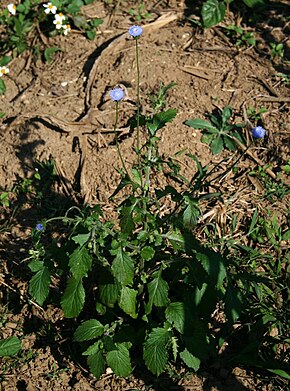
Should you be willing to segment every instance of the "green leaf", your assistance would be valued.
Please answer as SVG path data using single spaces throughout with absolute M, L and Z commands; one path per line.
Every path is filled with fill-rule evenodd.
M 85 291 L 81 280 L 77 280 L 72 276 L 68 281 L 66 288 L 61 301 L 61 306 L 64 312 L 65 317 L 70 318 L 75 317 L 79 315 L 84 305 L 85 299 Z
M 83 277 L 87 276 L 87 272 L 91 269 L 92 262 L 92 258 L 87 249 L 85 246 L 81 246 L 83 247 L 77 247 L 71 255 L 70 254 L 69 260 L 69 264 L 71 272 L 73 276 L 76 280 L 80 280 Z
M 211 150 L 214 155 L 218 154 L 223 150 L 224 146 L 223 140 L 221 136 L 219 136 L 217 137 L 211 141 L 210 146 Z
M 184 330 L 185 314 L 185 308 L 184 303 L 180 302 L 173 302 L 169 304 L 169 305 L 166 309 L 165 314 L 166 318 L 169 322 L 173 324 L 173 325 L 176 329 L 178 331 L 182 334 Z
M 201 13 L 203 21 L 203 24 L 205 28 L 209 28 L 217 24 L 223 20 L 224 19 L 226 7 L 224 3 L 217 0 L 207 0 L 207 1 L 203 3 L 202 9 Z
M 11 61 L 12 57 L 10 56 L 5 56 L 7 55 L 3 56 L 0 60 L 0 66 L 4 66 L 9 65 L 7 64 Z
M 2 78 L 0 80 L 0 95 L 4 94 L 6 90 L 6 86 Z
M 225 266 L 225 262 L 220 253 L 216 253 L 212 250 L 203 248 L 201 252 L 196 253 L 196 258 L 202 265 L 204 269 L 208 274 L 213 285 L 218 286 L 216 287 L 221 287 L 227 275 L 226 267 Z
M 99 288 L 99 293 L 100 301 L 104 304 L 110 308 L 113 308 L 115 303 L 117 302 L 118 297 L 119 293 L 119 289 L 117 285 L 118 284 L 106 284 L 104 285 L 100 285 Z
M 172 336 L 171 339 L 172 352 L 173 354 L 174 362 L 176 362 L 178 353 L 178 341 L 177 337 Z
M 231 323 L 235 323 L 240 316 L 242 307 L 242 303 L 239 292 L 237 289 L 236 290 L 230 282 L 227 287 L 226 293 L 225 296 L 225 313 L 227 317 Z
M 200 359 L 196 357 L 192 354 L 185 348 L 185 350 L 184 351 L 180 353 L 180 357 L 186 365 L 190 368 L 194 369 L 194 371 L 197 371 L 199 369 L 200 365 Z
M 152 306 L 153 304 L 158 307 L 166 306 L 168 302 L 168 293 L 169 287 L 166 281 L 162 279 L 161 274 L 158 272 L 154 274 L 156 275 L 157 273 L 157 277 L 147 284 L 147 287 L 149 295 L 149 299 L 148 303 L 146 307 L 146 314 L 149 314 L 152 310 Z
M 102 335 L 104 331 L 104 327 L 99 321 L 95 319 L 91 319 L 84 322 L 77 328 L 74 334 L 73 339 L 76 341 L 80 342 L 89 340 L 93 339 Z
M 237 149 L 237 145 L 235 141 L 229 137 L 225 136 L 224 137 L 224 143 L 226 147 L 227 148 L 231 151 L 233 151 Z
M 180 250 L 184 248 L 185 242 L 184 238 L 180 231 L 177 229 L 167 232 L 164 236 L 171 244 L 174 250 Z
M 17 337 L 13 336 L 5 339 L 1 339 L 0 342 L 0 357 L 9 356 L 16 355 L 21 348 L 21 342 Z
M 155 328 L 149 335 L 144 345 L 143 353 L 143 357 L 146 365 L 149 370 L 154 374 L 158 376 L 164 371 L 168 360 L 168 354 L 166 346 L 171 336 L 167 329 L 161 328 Z
M 197 201 L 185 196 L 184 199 L 185 199 L 187 203 L 187 207 L 185 209 L 183 213 L 183 223 L 186 228 L 193 228 L 196 224 L 200 215 L 200 212 Z
M 248 7 L 252 8 L 259 5 L 263 5 L 264 3 L 264 1 L 262 0 L 243 0 L 243 1 Z
M 99 351 L 93 354 L 88 356 L 87 361 L 89 367 L 91 372 L 97 379 L 102 375 L 105 369 L 105 365 L 106 363 L 103 354 L 101 350 L 99 350 Z
M 125 345 L 126 344 L 117 343 L 115 344 L 114 345 L 115 349 L 108 352 L 106 356 L 107 362 L 109 366 L 117 376 L 127 377 L 131 374 L 132 370 L 130 359 L 129 351 Z
M 288 229 L 282 236 L 282 240 L 285 241 L 286 241 L 290 239 L 290 229 Z
M 149 246 L 144 246 L 146 247 L 143 247 L 140 253 L 142 259 L 146 261 L 153 259 L 154 255 L 155 255 L 155 251 L 153 247 Z
M 133 318 L 135 319 L 137 318 L 136 309 L 136 298 L 138 293 L 136 290 L 128 288 L 129 287 L 122 287 L 119 301 L 119 305 L 122 310 Z
M 267 368 L 268 371 L 284 378 L 288 380 L 290 380 L 290 373 L 288 373 L 284 370 L 280 369 L 271 369 Z
M 49 269 L 45 266 L 35 274 L 31 279 L 29 285 L 29 292 L 31 295 L 39 305 L 42 305 L 46 299 L 48 295 L 49 291 L 49 287 L 51 279 L 50 277 L 50 273 Z
M 34 260 L 28 264 L 28 266 L 32 272 L 36 273 L 37 272 L 43 269 L 44 265 L 44 262 L 42 261 Z
M 62 49 L 58 47 L 51 47 L 46 49 L 45 48 L 44 55 L 45 60 L 47 63 L 51 63 L 53 60 L 53 54 L 54 54 L 59 51 L 62 51 Z
M 133 281 L 134 275 L 134 262 L 132 258 L 120 247 L 115 250 L 111 250 L 112 254 L 116 255 L 112 265 L 112 270 L 113 274 L 117 281 L 118 281 L 123 285 L 131 285 Z
M 127 206 L 122 206 L 120 210 L 120 225 L 122 233 L 129 235 L 132 234 L 133 231 L 135 227 L 135 224 L 133 218 L 133 213 L 135 206 L 135 202 L 133 205 Z
M 102 23 L 103 25 L 103 19 L 97 18 L 96 19 L 92 19 L 91 18 L 90 23 L 93 27 L 97 27 L 101 25 Z M 92 2 L 95 0 L 91 0 Z
M 79 234 L 72 237 L 72 239 L 75 243 L 80 245 L 81 246 L 82 246 L 88 242 L 91 236 L 91 235 L 90 231 L 89 233 L 83 234 Z
M 173 109 L 169 109 L 166 111 L 162 112 L 155 114 L 154 114 L 153 118 L 147 121 L 146 124 L 151 134 L 151 135 L 155 135 L 156 131 L 164 127 L 167 122 L 171 122 L 175 117 L 177 113 L 177 110 Z
M 193 128 L 198 129 L 206 130 L 213 134 L 218 134 L 219 132 L 219 130 L 208 121 L 200 119 L 191 119 L 193 120 L 189 120 L 185 121 L 185 124 Z
M 89 40 L 94 40 L 96 36 L 96 31 L 92 30 L 86 30 L 86 35 Z

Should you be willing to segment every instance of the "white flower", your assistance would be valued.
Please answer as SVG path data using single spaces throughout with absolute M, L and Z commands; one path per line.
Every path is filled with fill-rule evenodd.
M 44 12 L 47 14 L 52 13 L 52 14 L 56 14 L 57 8 L 57 7 L 50 2 L 47 2 L 49 3 L 43 5 L 44 8 L 46 8 Z
M 71 26 L 68 24 L 66 25 L 62 25 L 64 35 L 67 35 L 71 30 Z
M 60 21 L 61 23 L 62 25 L 62 23 L 66 18 L 66 16 L 61 13 L 59 13 L 55 15 L 55 21 Z
M 7 5 L 7 8 L 9 12 L 13 15 L 17 14 L 16 13 L 16 5 L 15 5 L 12 3 L 11 3 Z
M 54 20 L 53 23 L 54 23 L 57 30 L 61 29 L 63 27 L 62 22 L 61 20 Z
M 0 76 L 1 78 L 4 74 L 8 74 L 9 72 L 9 71 L 8 67 L 4 66 L 1 66 L 0 69 Z

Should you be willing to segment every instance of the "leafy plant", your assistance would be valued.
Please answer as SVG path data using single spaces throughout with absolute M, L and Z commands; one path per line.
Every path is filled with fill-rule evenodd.
M 270 48 L 271 46 L 270 54 L 272 59 L 278 58 L 279 59 L 283 59 L 284 55 L 284 47 L 283 43 L 276 43 L 270 42 Z
M 128 14 L 132 15 L 135 19 L 138 22 L 144 19 L 150 18 L 152 15 L 151 13 L 147 12 L 145 6 L 143 2 L 139 0 L 139 4 L 135 7 L 137 8 L 132 8 L 128 10 Z
M 238 26 L 234 24 L 232 24 L 225 27 L 227 31 L 232 37 L 235 41 L 235 44 L 239 47 L 243 45 L 250 46 L 254 46 L 256 45 L 256 41 L 252 32 L 245 32 L 242 27 Z
M 0 357 L 11 356 L 15 355 L 16 354 L 20 351 L 21 347 L 21 342 L 17 337 L 13 336 L 5 339 L 1 339 L 0 342 Z
M 229 107 L 225 107 L 218 115 L 212 114 L 206 114 L 210 121 L 199 119 L 186 120 L 185 124 L 193 128 L 203 130 L 202 142 L 209 144 L 213 154 L 218 154 L 225 148 L 233 151 L 237 148 L 236 141 L 243 143 L 243 139 L 239 131 L 244 125 L 242 124 L 230 124 L 229 121 L 232 116 L 232 109 Z
M 260 121 L 261 121 L 261 115 L 267 112 L 268 110 L 264 107 L 263 106 L 259 109 L 258 110 L 253 107 L 254 106 L 249 106 L 249 107 L 246 111 L 247 115 L 250 120 L 251 121 L 256 123 Z

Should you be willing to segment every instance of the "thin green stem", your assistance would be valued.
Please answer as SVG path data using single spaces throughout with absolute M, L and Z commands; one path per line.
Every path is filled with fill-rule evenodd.
M 116 114 L 114 128 L 115 139 L 118 153 L 119 156 L 124 170 L 129 178 L 130 178 L 130 176 L 127 169 L 123 158 L 120 150 L 118 138 L 117 131 L 117 125 L 118 121 L 119 113 L 118 101 L 116 101 Z
M 139 167 L 140 165 L 140 76 L 139 59 L 138 40 L 139 39 L 135 39 L 136 51 L 136 56 L 137 76 L 137 144 L 138 162 Z

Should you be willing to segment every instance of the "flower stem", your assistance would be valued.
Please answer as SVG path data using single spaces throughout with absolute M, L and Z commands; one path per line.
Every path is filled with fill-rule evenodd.
M 135 39 L 136 51 L 136 56 L 137 76 L 137 146 L 138 162 L 139 167 L 140 165 L 140 76 L 139 59 L 138 40 L 139 39 Z
M 117 131 L 117 126 L 119 114 L 119 110 L 118 101 L 116 101 L 116 114 L 114 128 L 115 139 L 118 153 L 119 156 L 124 170 L 129 178 L 130 178 L 130 176 L 127 169 L 123 158 L 120 150 L 118 138 Z

